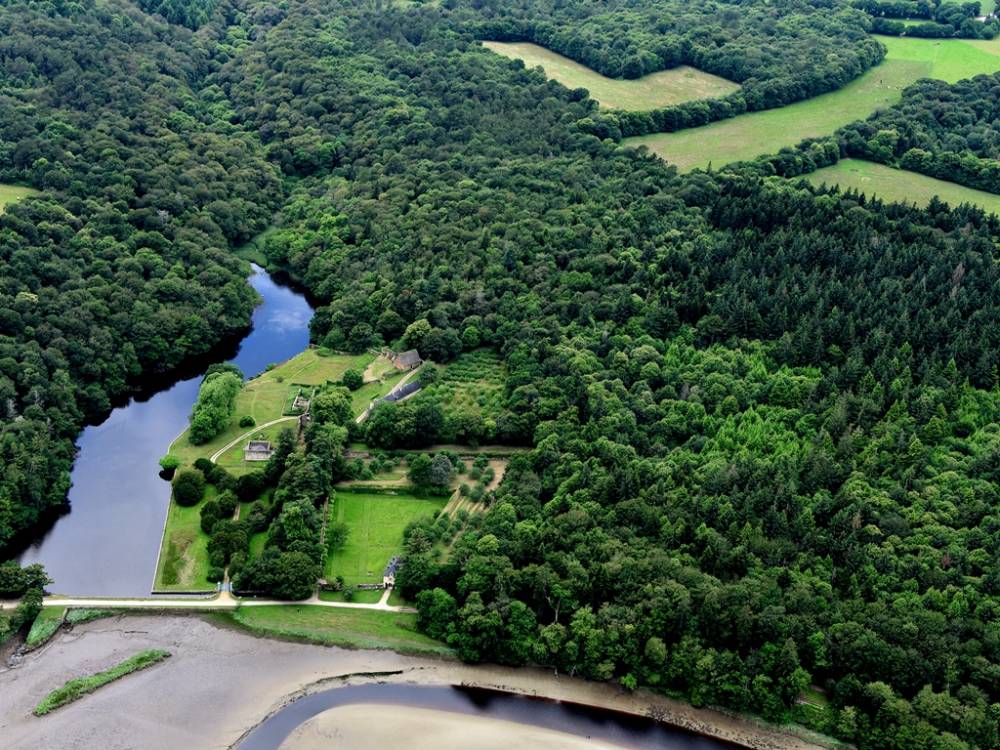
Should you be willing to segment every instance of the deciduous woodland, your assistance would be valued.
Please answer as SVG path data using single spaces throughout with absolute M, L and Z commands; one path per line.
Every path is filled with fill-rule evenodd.
M 1000 692 L 1000 381 L 998 219 L 972 207 L 917 209 L 775 180 L 766 162 L 684 175 L 650 155 L 603 137 L 596 102 L 486 50 L 478 42 L 486 31 L 541 43 L 609 75 L 632 76 L 683 61 L 738 82 L 770 106 L 841 86 L 881 58 L 866 14 L 843 3 L 573 3 L 397 4 L 295 0 L 282 4 L 221 2 L 166 21 L 121 0 L 76 3 L 8 3 L 0 12 L 0 178 L 40 189 L 0 215 L 0 542 L 6 543 L 64 501 L 75 433 L 134 385 L 200 354 L 247 323 L 253 300 L 233 249 L 257 234 L 269 264 L 286 270 L 322 303 L 311 325 L 314 342 L 348 352 L 408 344 L 440 364 L 485 346 L 503 360 L 503 387 L 490 392 L 503 419 L 488 427 L 448 424 L 449 434 L 487 435 L 531 448 L 512 458 L 492 508 L 444 550 L 437 525 L 412 525 L 398 584 L 418 604 L 421 627 L 468 659 L 539 665 L 783 720 L 791 718 L 867 750 L 981 750 L 997 747 Z M 239 587 L 296 598 L 312 584 L 322 556 L 321 509 L 340 471 L 342 446 L 365 431 L 334 407 L 305 432 L 304 446 L 285 436 L 249 494 L 277 487 L 248 522 L 268 531 L 269 549 L 236 571 Z M 845 131 L 888 148 L 994 156 L 989 112 L 963 103 L 960 123 L 908 115 L 909 131 L 882 120 Z M 440 413 L 440 389 L 393 408 L 410 422 Z M 217 561 L 232 564 L 246 528 L 220 520 Z M 900 105 L 921 110 L 940 87 L 922 82 Z M 804 690 L 830 703 L 820 712 L 795 707 Z M 379 417 L 387 444 L 402 439 Z M 205 16 L 196 32 L 179 25 Z

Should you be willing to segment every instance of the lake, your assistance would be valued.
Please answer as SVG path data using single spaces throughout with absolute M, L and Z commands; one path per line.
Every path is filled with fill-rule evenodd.
M 171 486 L 159 476 L 158 460 L 186 426 L 197 395 L 202 375 L 184 376 L 157 391 L 136 396 L 125 405 L 114 409 L 100 425 L 85 427 L 77 442 L 78 453 L 71 476 L 72 486 L 68 496 L 70 511 L 58 518 L 49 529 L 20 555 L 19 564 L 42 563 L 54 582 L 48 589 L 57 594 L 128 597 L 150 595 Z M 255 264 L 249 282 L 264 300 L 254 311 L 251 331 L 239 342 L 238 349 L 220 350 L 217 361 L 228 360 L 238 366 L 248 378 L 261 372 L 269 364 L 287 359 L 307 348 L 313 308 L 302 293 L 283 284 Z M 199 373 L 213 362 L 199 363 Z

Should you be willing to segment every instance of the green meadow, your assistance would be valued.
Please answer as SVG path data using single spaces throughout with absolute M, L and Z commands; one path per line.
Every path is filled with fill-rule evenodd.
M 1000 71 L 1000 41 L 931 40 L 879 36 L 889 51 L 885 61 L 839 90 L 780 108 L 757 112 L 691 129 L 624 139 L 629 146 L 645 145 L 654 153 L 684 171 L 751 159 L 795 145 L 806 138 L 824 136 L 853 121 L 865 118 L 878 109 L 890 106 L 899 100 L 903 89 L 920 78 L 931 77 L 952 82 L 978 74 Z
M 814 185 L 838 185 L 844 190 L 855 189 L 869 196 L 875 195 L 882 200 L 916 204 L 921 207 L 926 206 L 934 196 L 954 207 L 962 203 L 974 204 L 990 212 L 1000 214 L 1000 196 L 912 172 L 858 159 L 843 159 L 835 165 L 823 168 L 804 177 Z
M 419 498 L 409 494 L 383 494 L 352 492 L 338 490 L 330 506 L 329 524 L 344 524 L 349 528 L 345 545 L 328 554 L 324 572 L 328 582 L 342 575 L 347 586 L 354 586 L 359 583 L 381 583 L 384 568 L 390 557 L 402 553 L 403 533 L 410 521 L 425 516 L 431 516 L 444 507 L 448 498 Z
M 5 207 L 26 197 L 39 194 L 40 192 L 31 188 L 22 186 L 5 184 L 0 184 L 0 213 L 2 213 Z
M 527 43 L 513 43 L 484 41 L 483 46 L 506 57 L 523 60 L 527 68 L 542 67 L 547 76 L 569 88 L 587 88 L 591 97 L 607 108 L 637 111 L 648 110 L 699 99 L 721 97 L 739 89 L 739 84 L 688 66 L 682 66 L 654 73 L 632 80 L 608 78 L 587 67 L 538 45 Z

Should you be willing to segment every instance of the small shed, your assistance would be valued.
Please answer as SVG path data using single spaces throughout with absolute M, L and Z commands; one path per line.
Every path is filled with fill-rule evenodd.
M 411 370 L 420 366 L 423 361 L 416 349 L 412 349 L 407 351 L 393 355 L 392 360 L 395 367 L 399 370 Z
M 256 440 L 249 441 L 244 450 L 244 461 L 266 461 L 270 459 L 274 449 L 269 441 Z
M 399 568 L 400 560 L 398 556 L 394 556 L 389 561 L 383 573 L 383 586 L 388 589 L 394 587 L 395 579 L 398 568 Z

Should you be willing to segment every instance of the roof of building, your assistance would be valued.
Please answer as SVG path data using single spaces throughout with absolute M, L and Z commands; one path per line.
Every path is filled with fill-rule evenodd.
M 396 572 L 399 566 L 400 561 L 398 556 L 393 556 L 389 561 L 386 567 L 384 572 L 384 576 L 395 575 Z
M 397 354 L 394 360 L 397 366 L 406 367 L 415 367 L 422 363 L 422 359 L 416 349 L 412 349 L 407 351 Z
M 271 442 L 267 441 L 257 441 L 251 440 L 248 444 L 246 449 L 253 451 L 265 451 L 272 450 Z

